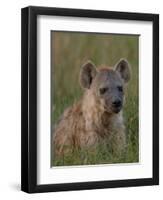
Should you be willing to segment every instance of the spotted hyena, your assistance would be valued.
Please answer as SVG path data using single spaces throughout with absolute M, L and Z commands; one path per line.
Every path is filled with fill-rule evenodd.
M 122 59 L 112 68 L 106 66 L 102 66 L 97 68 L 90 60 L 82 66 L 80 71 L 79 80 L 81 86 L 84 90 L 84 93 L 81 99 L 76 103 L 70 107 L 65 110 L 54 130 L 53 139 L 54 147 L 54 151 L 55 155 L 62 155 L 68 152 L 72 152 L 75 148 L 82 149 L 91 149 L 96 148 L 97 145 L 107 143 L 111 149 L 115 152 L 121 152 L 125 149 L 126 143 L 125 125 L 124 127 L 122 108 L 123 108 L 125 92 L 127 83 L 130 79 L 130 68 L 127 60 Z

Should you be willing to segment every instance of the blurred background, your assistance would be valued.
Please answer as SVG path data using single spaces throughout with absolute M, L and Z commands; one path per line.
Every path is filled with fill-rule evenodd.
M 88 60 L 92 60 L 96 66 L 103 64 L 110 66 L 114 66 L 118 62 L 120 58 L 126 58 L 131 66 L 132 74 L 132 78 L 128 85 L 128 88 L 126 96 L 126 101 L 124 109 L 124 113 L 125 123 L 127 131 L 127 140 L 128 142 L 127 153 L 128 154 L 117 160 L 112 160 L 112 162 L 138 162 L 139 156 L 138 117 L 138 67 L 139 57 L 138 59 L 139 51 L 138 53 L 139 45 L 139 35 L 130 35 L 108 34 L 85 33 L 71 32 L 59 32 L 51 31 L 51 43 L 52 81 L 52 125 L 56 122 L 59 117 L 67 107 L 71 105 L 75 102 L 80 98 L 82 94 L 82 90 L 79 84 L 79 75 L 80 67 Z M 62 163 L 63 166 L 67 163 Z

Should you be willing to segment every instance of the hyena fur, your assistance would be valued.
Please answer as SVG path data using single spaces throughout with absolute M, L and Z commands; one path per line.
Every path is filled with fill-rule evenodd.
M 111 149 L 115 152 L 121 152 L 125 149 L 126 145 L 126 136 L 122 110 L 124 101 L 126 86 L 129 80 L 131 75 L 130 68 L 128 61 L 124 59 L 122 59 L 112 68 L 106 66 L 102 66 L 98 68 L 90 61 L 87 61 L 81 68 L 79 78 L 80 85 L 84 89 L 84 93 L 81 99 L 76 103 L 72 106 L 66 109 L 57 124 L 54 130 L 53 139 L 54 155 L 62 155 L 66 153 L 71 152 L 75 149 L 92 149 L 97 147 L 97 145 L 106 143 L 109 145 L 109 149 Z

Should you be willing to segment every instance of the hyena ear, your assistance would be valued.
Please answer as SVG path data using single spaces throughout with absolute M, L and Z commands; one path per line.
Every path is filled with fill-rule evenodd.
M 119 71 L 119 73 L 121 77 L 124 81 L 126 83 L 130 80 L 131 76 L 131 71 L 128 61 L 125 59 L 120 59 L 120 61 L 115 65 L 115 69 L 118 73 Z
M 81 86 L 85 89 L 89 89 L 92 82 L 92 81 L 96 75 L 97 74 L 97 70 L 95 65 L 90 61 L 87 61 L 81 68 L 79 79 Z

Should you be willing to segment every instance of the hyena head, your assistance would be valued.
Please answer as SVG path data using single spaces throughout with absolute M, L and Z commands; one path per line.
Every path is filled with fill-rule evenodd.
M 89 61 L 82 66 L 80 74 L 80 83 L 83 88 L 90 91 L 93 96 L 92 98 L 94 98 L 97 106 L 104 112 L 110 113 L 111 114 L 120 112 L 123 106 L 124 98 L 125 87 L 126 83 L 130 80 L 130 68 L 128 63 L 126 59 L 121 59 L 115 66 L 114 68 L 104 67 L 106 68 L 97 69 L 95 65 L 90 61 Z

